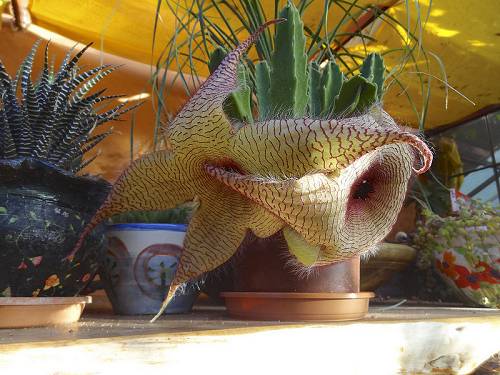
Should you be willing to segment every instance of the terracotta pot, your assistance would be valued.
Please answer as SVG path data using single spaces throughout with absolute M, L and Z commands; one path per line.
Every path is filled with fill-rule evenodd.
M 360 259 L 356 257 L 350 260 L 316 268 L 311 274 L 301 275 L 300 271 L 294 270 L 293 266 L 287 265 L 288 252 L 286 243 L 281 232 L 273 236 L 263 239 L 257 239 L 242 252 L 235 260 L 233 264 L 234 270 L 233 291 L 246 292 L 291 292 L 314 293 L 334 292 L 353 293 L 360 292 Z
M 359 293 L 360 262 L 359 257 L 329 265 L 314 268 L 310 273 L 295 269 L 286 259 L 290 257 L 284 237 L 280 232 L 270 238 L 256 239 L 241 252 L 233 262 L 233 283 L 232 292 L 222 292 L 229 314 L 236 317 L 248 319 L 267 320 L 313 321 L 322 320 L 328 321 L 360 319 L 367 313 L 369 297 L 373 297 L 373 293 Z
M 307 321 L 340 321 L 360 319 L 365 315 L 368 309 L 369 299 L 375 295 L 371 292 L 355 293 L 265 293 L 243 292 L 226 292 L 221 294 L 226 300 L 226 305 L 230 314 L 236 317 L 245 319 L 268 320 Z
M 0 328 L 24 328 L 73 323 L 79 320 L 84 308 L 86 304 L 91 303 L 92 299 L 89 295 L 82 297 L 4 297 L 0 298 Z

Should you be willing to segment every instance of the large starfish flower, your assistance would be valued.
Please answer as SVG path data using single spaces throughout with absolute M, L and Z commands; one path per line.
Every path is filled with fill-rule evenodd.
M 232 51 L 177 115 L 166 131 L 171 149 L 150 154 L 133 162 L 116 181 L 109 196 L 84 233 L 77 249 L 86 234 L 105 218 L 121 212 L 139 210 L 164 210 L 194 199 L 200 201 L 189 225 L 181 258 L 164 306 L 168 303 L 180 285 L 221 265 L 235 253 L 249 230 L 259 237 L 267 237 L 282 229 L 291 253 L 304 265 L 311 266 L 340 261 L 370 250 L 387 235 L 402 205 L 415 160 L 416 150 L 422 155 L 423 165 L 416 173 L 425 172 L 431 164 L 432 154 L 423 141 L 413 134 L 401 130 L 385 112 L 377 110 L 359 117 L 336 120 L 302 118 L 269 120 L 251 125 L 233 124 L 224 113 L 223 104 L 228 95 L 237 88 L 236 70 L 241 56 L 271 21 Z

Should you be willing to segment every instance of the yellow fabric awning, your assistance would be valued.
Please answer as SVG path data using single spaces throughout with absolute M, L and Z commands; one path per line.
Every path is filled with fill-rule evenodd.
M 487 0 L 471 3 L 465 0 L 442 0 L 433 4 L 422 37 L 425 48 L 440 59 L 446 70 L 448 83 L 476 104 L 474 106 L 450 88 L 448 106 L 445 107 L 445 88 L 440 63 L 433 55 L 429 55 L 431 60 L 430 73 L 434 75 L 431 100 L 425 128 L 431 128 L 455 121 L 489 105 L 500 103 L 500 21 L 499 17 L 500 5 L 497 0 Z M 174 33 L 175 18 L 164 3 L 161 9 L 161 16 L 155 43 L 158 48 L 152 51 L 153 29 L 157 0 L 136 1 L 132 0 L 107 1 L 103 0 L 67 0 L 63 2 L 56 0 L 32 0 L 30 8 L 34 23 L 80 42 L 94 41 L 97 47 L 107 52 L 145 63 L 155 62 L 163 46 Z M 421 103 L 419 80 L 413 65 L 409 64 L 400 76 L 402 87 L 393 85 L 385 97 L 385 105 L 389 112 L 405 123 L 414 126 L 417 122 L 416 116 L 402 93 L 405 91 L 415 99 L 418 107 Z M 388 27 L 382 23 L 373 35 L 380 41 L 380 45 L 370 45 L 370 49 L 383 51 L 389 48 L 401 47 L 401 38 L 397 33 L 405 33 L 404 29 Z M 305 17 L 305 23 L 311 25 L 318 22 L 322 10 L 320 6 L 310 8 Z M 405 24 L 408 17 L 402 1 L 401 4 L 391 8 L 390 14 Z M 420 15 L 426 16 L 430 0 L 420 0 Z M 386 57 L 386 65 L 393 66 L 399 57 L 392 53 Z M 274 1 L 262 0 L 269 15 L 274 8 Z M 414 24 L 418 14 L 412 1 L 410 17 Z M 331 15 L 330 24 L 335 24 L 335 15 Z

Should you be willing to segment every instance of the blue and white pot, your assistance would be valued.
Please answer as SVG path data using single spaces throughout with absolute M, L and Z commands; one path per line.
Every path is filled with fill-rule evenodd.
M 159 310 L 175 273 L 181 253 L 187 226 L 182 224 L 138 224 L 117 224 L 108 226 L 107 232 L 108 246 L 106 260 L 101 272 L 101 278 L 115 313 L 125 315 L 156 314 Z M 175 297 L 167 308 L 166 313 L 182 313 L 190 311 L 198 293 L 194 291 L 188 292 L 186 294 Z

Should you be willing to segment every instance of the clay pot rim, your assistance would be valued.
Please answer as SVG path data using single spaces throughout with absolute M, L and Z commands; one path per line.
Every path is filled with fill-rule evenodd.
M 221 295 L 224 298 L 252 298 L 275 299 L 326 299 L 330 300 L 343 299 L 363 299 L 372 298 L 376 295 L 372 292 L 362 292 L 342 293 L 338 292 L 326 293 L 309 293 L 287 292 L 222 292 Z
M 69 305 L 83 303 L 92 303 L 92 296 L 80 296 L 78 297 L 0 297 L 0 306 L 26 306 L 49 305 Z

